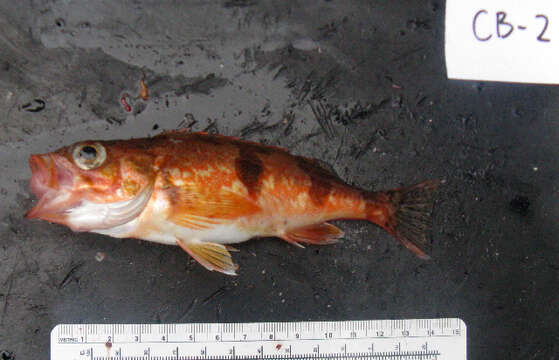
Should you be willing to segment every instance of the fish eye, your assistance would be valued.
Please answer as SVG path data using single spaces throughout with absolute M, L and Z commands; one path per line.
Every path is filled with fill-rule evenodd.
M 92 146 L 87 145 L 82 147 L 79 153 L 79 156 L 84 159 L 89 160 L 94 160 L 97 156 L 97 150 Z
M 99 167 L 105 162 L 106 158 L 106 153 L 105 149 L 101 144 L 97 143 L 87 143 L 85 144 L 78 144 L 74 149 L 72 154 L 75 164 L 80 168 L 84 170 L 91 170 Z

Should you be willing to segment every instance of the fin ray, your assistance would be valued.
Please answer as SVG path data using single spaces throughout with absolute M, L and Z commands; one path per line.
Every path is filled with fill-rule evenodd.
M 368 205 L 372 210 L 367 215 L 368 220 L 377 224 L 383 228 L 396 238 L 407 248 L 413 252 L 420 258 L 426 260 L 431 259 L 427 253 L 430 247 L 428 234 L 431 223 L 431 214 L 434 201 L 434 194 L 439 185 L 439 181 L 432 180 L 420 183 L 409 187 L 378 193 L 368 193 L 367 197 Z M 388 215 L 380 221 L 375 214 L 379 206 L 383 207 L 388 211 L 382 212 Z
M 318 245 L 326 245 L 335 243 L 345 234 L 339 228 L 331 224 L 324 222 L 326 223 L 320 223 L 293 229 L 286 232 L 282 237 L 285 241 L 301 246 L 300 243 L 304 243 Z
M 227 190 L 220 190 L 216 191 L 212 190 L 202 191 L 198 187 L 191 185 L 169 187 L 167 191 L 172 202 L 172 211 L 169 220 L 178 225 L 198 230 L 205 229 L 223 222 L 252 214 L 260 210 L 257 204 L 243 195 Z
M 238 265 L 233 262 L 231 255 L 224 245 L 208 242 L 193 241 L 191 242 L 177 239 L 177 244 L 200 264 L 210 271 L 217 271 L 229 275 L 237 275 L 236 272 Z

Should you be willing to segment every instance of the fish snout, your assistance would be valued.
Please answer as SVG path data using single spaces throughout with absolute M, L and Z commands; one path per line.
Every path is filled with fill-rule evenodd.
M 71 187 L 74 181 L 75 175 L 68 167 L 64 158 L 59 156 L 56 154 L 32 154 L 29 159 L 29 164 L 32 173 L 31 182 L 31 188 L 34 194 L 40 198 L 47 190 L 59 190 L 61 186 L 67 187 Z
M 32 173 L 30 181 L 30 186 L 32 193 L 36 196 L 39 201 L 26 215 L 26 218 L 40 218 L 54 221 L 53 215 L 57 213 L 56 218 L 58 218 L 59 213 L 67 203 L 60 201 L 62 196 L 67 192 L 73 181 L 73 176 L 71 172 L 64 167 L 62 163 L 55 158 L 52 154 L 32 154 L 29 159 L 29 165 Z
M 31 190 L 38 199 L 42 198 L 43 196 L 49 189 L 57 187 L 57 183 L 54 182 L 54 166 L 52 158 L 48 155 L 42 154 L 32 154 L 29 159 L 29 164 L 32 174 L 30 182 Z

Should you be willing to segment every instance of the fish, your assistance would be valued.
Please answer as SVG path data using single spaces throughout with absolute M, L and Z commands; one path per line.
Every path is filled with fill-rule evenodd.
M 49 153 L 31 155 L 28 162 L 31 170 L 30 189 L 39 201 L 24 215 L 29 219 L 39 219 L 66 226 L 76 232 L 93 232 L 117 238 L 135 238 L 168 245 L 177 245 L 208 270 L 236 276 L 238 268 L 232 257 L 233 245 L 254 238 L 276 237 L 296 246 L 334 244 L 344 237 L 344 231 L 329 222 L 335 220 L 366 220 L 379 226 L 398 240 L 421 259 L 429 259 L 431 217 L 435 194 L 440 182 L 436 180 L 428 180 L 415 185 L 383 191 L 371 191 L 349 185 L 321 161 L 292 154 L 286 149 L 223 135 L 175 130 L 164 132 L 153 137 L 122 140 L 92 140 L 82 141 Z

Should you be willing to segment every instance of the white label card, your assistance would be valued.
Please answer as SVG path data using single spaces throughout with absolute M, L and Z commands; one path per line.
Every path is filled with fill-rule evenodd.
M 445 20 L 445 54 L 448 79 L 454 79 L 553 84 L 559 84 L 559 0 L 447 0 Z

